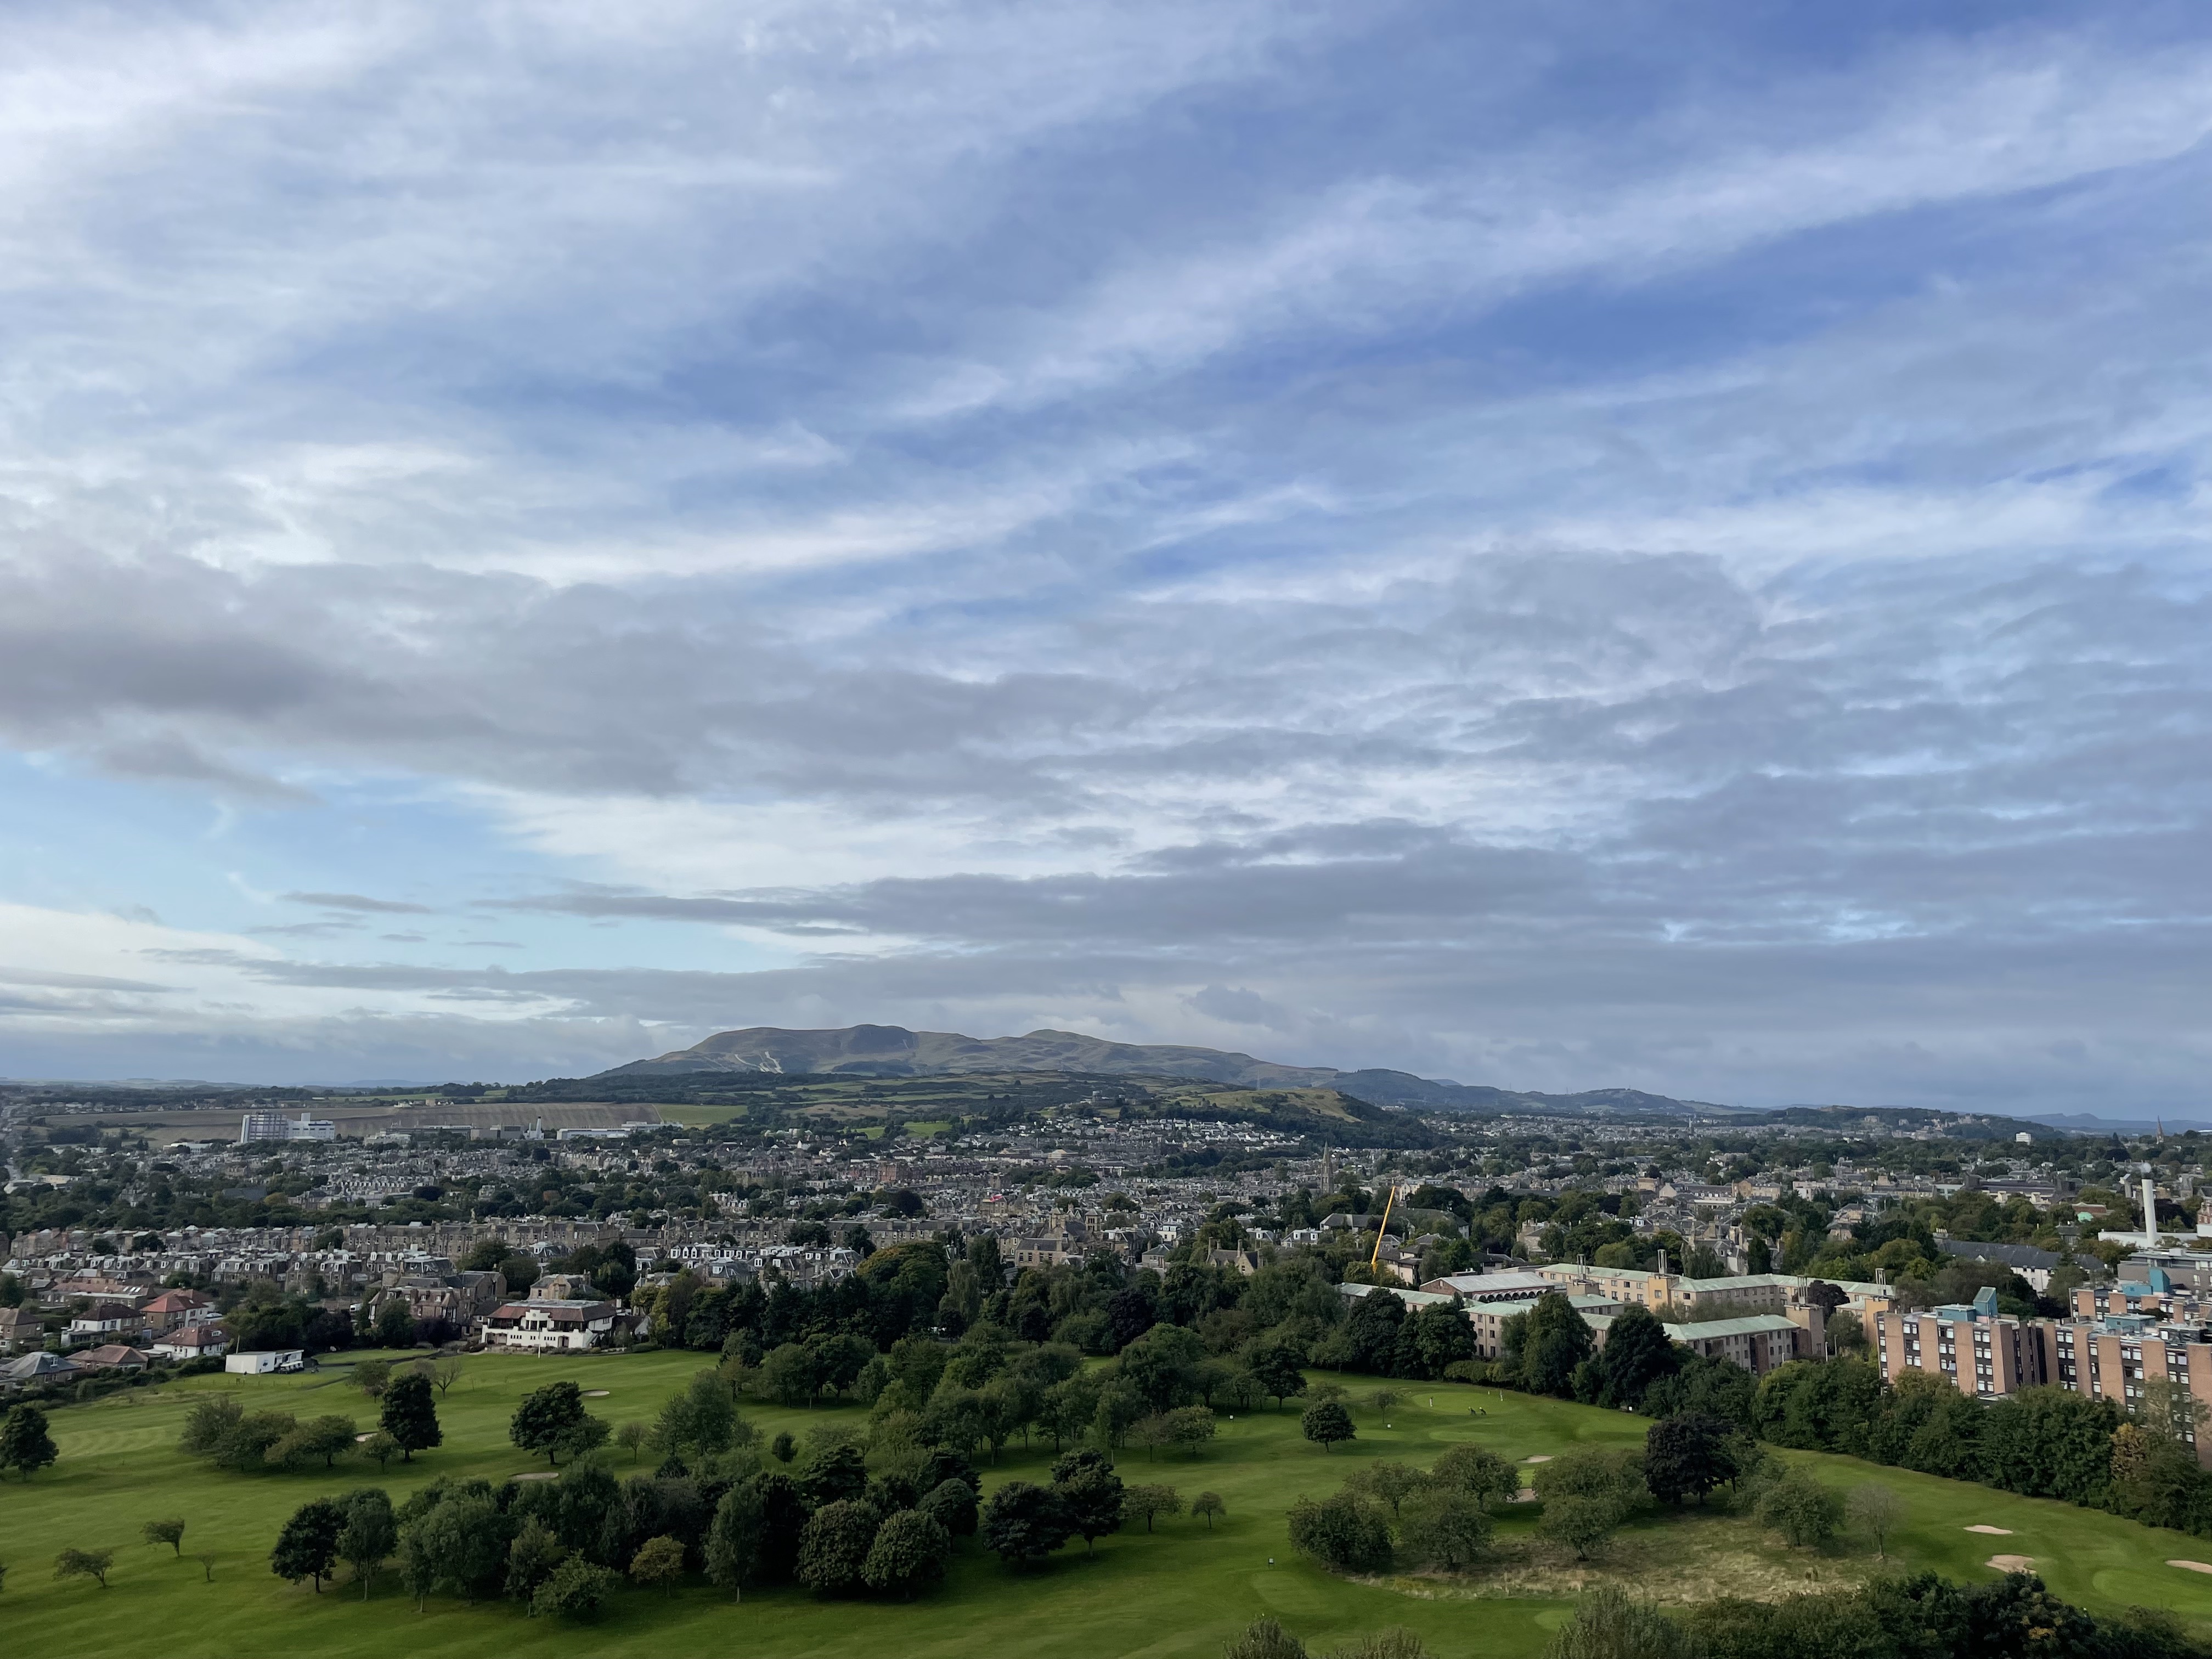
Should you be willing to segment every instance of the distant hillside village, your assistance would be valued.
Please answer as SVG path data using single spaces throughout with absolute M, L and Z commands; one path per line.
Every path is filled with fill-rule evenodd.
M 1109 1320 L 1048 1315 L 1022 1284 L 1102 1263 L 1152 1295 L 1194 1269 L 1232 1283 L 1287 1257 L 1313 1257 L 1348 1309 L 1373 1296 L 1463 1316 L 1471 1359 L 1504 1360 L 1541 1297 L 1563 1295 L 1601 1354 L 1611 1326 L 1631 1308 L 1656 1316 L 1676 1346 L 1761 1375 L 1792 1360 L 1856 1352 L 1891 1381 L 1917 1370 L 1985 1401 L 2044 1385 L 2131 1402 L 2146 1382 L 2174 1383 L 2212 1407 L 2212 1204 L 2200 1204 L 2201 1137 L 2005 1136 L 1970 1117 L 1907 1125 L 1851 1116 L 1745 1125 L 1432 1115 L 1427 1148 L 1338 1146 L 1265 1122 L 1125 1115 L 1096 1097 L 994 1122 L 605 1121 L 562 1126 L 557 1108 L 362 1136 L 311 1110 L 241 1109 L 222 1138 L 136 1130 L 84 1109 L 11 1108 L 0 1288 L 0 1390 L 95 1391 L 185 1368 L 290 1369 L 337 1347 L 424 1345 L 540 1352 L 700 1344 L 687 1312 L 720 1294 L 825 1291 L 899 1247 L 933 1247 L 956 1265 L 993 1239 L 995 1282 L 946 1289 L 939 1329 L 1019 1317 L 1018 1335 L 1113 1352 Z M 1233 1314 L 1233 1286 L 1210 1304 Z

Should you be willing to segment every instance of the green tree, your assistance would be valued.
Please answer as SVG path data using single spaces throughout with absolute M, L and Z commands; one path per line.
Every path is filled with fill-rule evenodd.
M 538 1587 L 532 1598 L 531 1607 L 533 1615 L 562 1617 L 581 1622 L 592 1619 L 619 1582 L 617 1575 L 576 1553 L 564 1558 Z
M 1275 1400 L 1279 1410 L 1285 1400 L 1305 1393 L 1308 1385 L 1300 1366 L 1299 1355 L 1285 1343 L 1265 1343 L 1253 1349 L 1249 1369 L 1266 1395 Z
M 956 1478 L 946 1478 L 924 1495 L 915 1507 L 939 1522 L 954 1538 L 975 1535 L 978 1522 L 978 1504 L 975 1489 L 967 1482 Z
M 177 1559 L 181 1559 L 181 1539 L 186 1529 L 186 1522 L 182 1518 L 166 1518 L 145 1522 L 142 1528 L 142 1535 L 148 1544 L 170 1543 Z
M 344 1524 L 337 1539 L 337 1555 L 352 1566 L 356 1580 L 362 1583 L 364 1601 L 368 1598 L 376 1571 L 397 1547 L 397 1524 L 389 1497 L 380 1487 L 365 1487 L 354 1490 L 338 1501 L 344 1516 Z
M 1589 1559 L 1616 1530 L 1624 1516 L 1620 1505 L 1601 1498 L 1573 1496 L 1546 1498 L 1538 1529 L 1541 1534 L 1571 1547 L 1577 1559 Z
M 538 1589 L 568 1556 L 556 1534 L 534 1515 L 527 1519 L 510 1543 L 503 1593 L 512 1599 L 531 1605 Z
M 394 1296 L 386 1298 L 380 1307 L 372 1327 L 372 1340 L 378 1347 L 407 1349 L 416 1345 L 416 1322 L 404 1297 Z
M 979 1526 L 980 1540 L 1012 1568 L 1040 1560 L 1064 1545 L 1077 1531 L 1075 1518 L 1065 1500 L 1057 1492 L 1026 1481 L 1008 1480 L 994 1490 L 984 1505 Z
M 841 1500 L 825 1504 L 808 1521 L 800 1537 L 797 1572 L 801 1583 L 819 1593 L 831 1595 L 848 1594 L 860 1586 L 862 1572 L 880 1520 L 872 1506 L 857 1500 Z
M 1429 1484 L 1430 1474 L 1401 1461 L 1382 1461 L 1356 1470 L 1347 1480 L 1348 1486 L 1387 1504 L 1395 1518 L 1405 1498 Z
M 190 1455 L 215 1456 L 243 1416 L 243 1408 L 235 1399 L 222 1395 L 199 1398 L 188 1407 L 179 1448 Z
M 317 1595 L 323 1577 L 331 1576 L 337 1557 L 339 1539 L 347 1522 L 343 1510 L 333 1499 L 318 1498 L 299 1508 L 282 1528 L 270 1558 L 271 1571 L 294 1583 L 311 1577 Z
M 1307 1407 L 1301 1416 L 1301 1431 L 1306 1439 L 1322 1446 L 1326 1453 L 1336 1443 L 1355 1438 L 1356 1431 L 1349 1414 L 1341 1405 L 1333 1401 L 1323 1401 Z
M 731 1590 L 733 1601 L 741 1601 L 744 1585 L 756 1579 L 763 1569 L 764 1535 L 768 1517 L 760 1484 L 749 1480 L 732 1486 L 719 1503 L 709 1531 L 705 1551 L 707 1576 L 711 1583 Z
M 1438 1485 L 1468 1493 L 1485 1506 L 1509 1502 L 1519 1489 L 1519 1477 L 1515 1468 L 1488 1447 L 1462 1443 L 1448 1449 L 1437 1458 L 1430 1474 Z
M 50 1433 L 46 1416 L 39 1407 L 27 1403 L 15 1406 L 0 1422 L 0 1472 L 15 1469 L 26 1483 L 36 1470 L 57 1462 L 59 1452 Z
M 113 1550 L 83 1550 L 67 1548 L 57 1554 L 54 1576 L 58 1580 L 89 1576 L 94 1577 L 101 1589 L 107 1589 L 106 1576 L 112 1565 Z
M 1500 1332 L 1503 1363 L 1526 1390 L 1565 1398 L 1571 1395 L 1576 1369 L 1595 1358 L 1595 1338 L 1565 1291 L 1547 1291 L 1526 1312 L 1506 1320 Z
M 1689 1412 L 1661 1419 L 1647 1432 L 1644 1455 L 1645 1478 L 1650 1493 L 1661 1501 L 1679 1506 L 1686 1498 L 1695 1498 L 1701 1503 L 1709 1492 L 1736 1477 L 1738 1468 L 1732 1450 L 1733 1437 L 1729 1425 L 1710 1413 Z
M 628 1571 L 631 1580 L 644 1588 L 658 1587 L 672 1596 L 684 1571 L 684 1545 L 674 1536 L 662 1535 L 647 1540 L 633 1557 Z
M 510 1440 L 523 1450 L 545 1453 L 550 1464 L 557 1464 L 557 1453 L 567 1445 L 586 1416 L 580 1388 L 574 1381 L 562 1380 L 543 1386 L 524 1397 L 510 1420 Z
M 1756 1510 L 1760 1524 L 1782 1534 L 1792 1547 L 1814 1547 L 1825 1542 L 1840 1528 L 1844 1516 L 1844 1502 L 1807 1470 L 1793 1468 L 1761 1496 Z
M 1441 1486 L 1425 1488 L 1407 1498 L 1398 1513 L 1400 1541 L 1407 1556 L 1453 1573 L 1470 1570 L 1486 1553 L 1494 1526 L 1481 1500 L 1465 1491 Z
M 1637 1601 L 1618 1586 L 1603 1586 L 1583 1594 L 1547 1649 L 1545 1659 L 1700 1659 L 1700 1649 L 1691 1633 L 1650 1603 Z
M 1607 1407 L 1638 1408 L 1652 1383 L 1679 1369 L 1679 1356 L 1662 1322 L 1648 1309 L 1632 1305 L 1614 1316 L 1607 1330 L 1606 1344 L 1597 1358 L 1601 1383 L 1598 1403 Z
M 412 1451 L 436 1447 L 442 1443 L 442 1431 L 437 1419 L 430 1379 L 416 1371 L 395 1377 L 382 1398 L 380 1428 L 400 1446 L 404 1461 L 411 1462 Z
M 1254 1622 L 1240 1635 L 1224 1644 L 1224 1659 L 1310 1659 L 1304 1644 L 1284 1629 L 1278 1620 L 1269 1615 Z
M 1170 1486 L 1153 1484 L 1132 1486 L 1126 1490 L 1123 1499 L 1124 1517 L 1142 1519 L 1147 1534 L 1154 1531 L 1154 1517 L 1163 1515 L 1172 1516 L 1182 1512 L 1182 1504 L 1176 1489 Z
M 1226 1515 L 1225 1504 L 1218 1493 L 1208 1491 L 1200 1492 L 1192 1502 L 1189 1510 L 1194 1516 L 1204 1516 L 1210 1532 L 1215 1516 Z
M 351 1379 L 355 1385 L 372 1398 L 380 1396 L 390 1382 L 392 1369 L 390 1362 L 380 1360 L 364 1360 L 356 1363 L 352 1369 Z
M 390 1434 L 379 1430 L 365 1442 L 361 1443 L 361 1450 L 363 1455 L 377 1462 L 381 1470 L 387 1464 L 391 1456 L 400 1454 L 401 1449 L 398 1443 Z
M 951 1549 L 951 1535 L 935 1519 L 917 1510 L 902 1510 L 887 1516 L 876 1534 L 861 1569 L 861 1582 L 878 1593 L 898 1592 L 910 1598 L 923 1585 L 941 1577 Z
M 1166 1413 L 1164 1419 L 1170 1443 L 1184 1448 L 1190 1457 L 1195 1459 L 1205 1443 L 1216 1437 L 1218 1427 L 1212 1411 L 1202 1406 L 1192 1406 L 1177 1408 Z
M 1294 1547 L 1341 1571 L 1374 1572 L 1389 1567 L 1393 1555 L 1389 1524 L 1378 1506 L 1356 1492 L 1346 1489 L 1319 1503 L 1302 1496 L 1289 1511 L 1289 1534 Z
M 1085 1540 L 1087 1554 L 1095 1549 L 1095 1538 L 1117 1531 L 1121 1524 L 1124 1485 L 1110 1462 L 1097 1451 L 1085 1449 L 1065 1454 L 1052 1465 L 1052 1489 L 1067 1506 L 1077 1532 Z
M 513 1532 L 519 1529 L 498 1508 L 484 1483 L 476 1482 L 456 1495 L 447 1496 L 402 1529 L 401 1547 L 403 1571 L 413 1589 L 426 1562 L 429 1585 L 451 1584 L 471 1603 L 480 1596 L 497 1593 L 505 1578 Z
M 332 1415 L 314 1419 L 298 1425 L 267 1449 L 264 1455 L 265 1462 L 292 1468 L 321 1455 L 326 1468 L 333 1467 L 336 1456 L 351 1449 L 356 1443 L 356 1425 L 352 1419 Z

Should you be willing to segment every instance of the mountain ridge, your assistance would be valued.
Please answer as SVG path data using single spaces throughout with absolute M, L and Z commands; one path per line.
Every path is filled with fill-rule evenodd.
M 1744 1109 L 1614 1087 L 1557 1096 L 1428 1079 L 1383 1067 L 1356 1070 L 1284 1065 L 1243 1053 L 1185 1045 L 1133 1044 L 1045 1027 L 1018 1036 L 986 1039 L 888 1025 L 861 1024 L 821 1030 L 753 1027 L 718 1033 L 695 1045 L 594 1074 L 601 1078 L 684 1075 L 704 1072 L 908 1077 L 992 1071 L 1048 1071 L 1185 1079 L 1245 1088 L 1328 1088 L 1380 1105 L 1425 1109 L 1616 1114 L 1636 1113 L 1735 1115 Z

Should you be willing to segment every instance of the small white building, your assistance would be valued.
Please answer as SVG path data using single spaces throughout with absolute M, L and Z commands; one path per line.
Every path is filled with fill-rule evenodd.
M 225 1369 L 227 1373 L 247 1375 L 297 1372 L 306 1370 L 306 1356 L 303 1349 L 234 1353 L 226 1356 Z

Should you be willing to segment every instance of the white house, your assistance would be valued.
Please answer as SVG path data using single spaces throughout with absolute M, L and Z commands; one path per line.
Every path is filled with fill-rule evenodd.
M 608 1339 L 615 1330 L 620 1312 L 611 1301 L 585 1302 L 532 1298 L 506 1304 L 484 1318 L 479 1330 L 486 1349 L 537 1352 L 590 1350 Z

